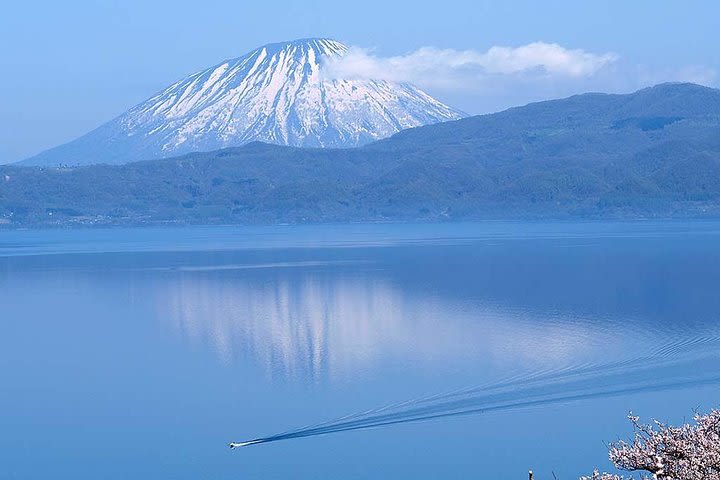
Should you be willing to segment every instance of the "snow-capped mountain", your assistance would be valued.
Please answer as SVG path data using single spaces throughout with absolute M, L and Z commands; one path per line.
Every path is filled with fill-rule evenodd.
M 323 64 L 343 56 L 349 50 L 342 43 L 328 39 L 305 39 L 289 42 L 266 45 L 238 58 L 228 60 L 182 79 L 108 123 L 69 143 L 42 153 L 22 163 L 39 165 L 113 163 L 168 157 L 195 151 L 206 151 L 258 141 L 285 145 L 313 147 L 353 147 L 389 136 L 403 129 L 461 118 L 464 114 L 439 102 L 413 85 L 379 80 L 346 80 L 330 78 L 323 74 Z

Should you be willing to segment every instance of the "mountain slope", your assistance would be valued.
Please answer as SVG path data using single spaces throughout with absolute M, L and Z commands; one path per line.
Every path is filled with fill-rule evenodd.
M 551 218 L 627 218 L 720 217 L 720 91 L 691 84 L 665 84 L 628 95 L 589 94 L 517 108 L 498 113 L 403 131 L 388 139 L 355 149 L 304 149 L 256 143 L 237 148 L 117 166 L 96 166 L 69 168 L 0 167 L 0 220 L 13 225 L 177 223 L 242 223 L 447 220 Z
M 77 140 L 42 153 L 23 162 L 32 165 L 76 165 L 98 163 L 119 163 L 165 157 L 196 151 L 206 151 L 258 141 L 283 145 L 318 147 L 353 147 L 389 136 L 403 129 L 460 118 L 463 114 L 437 101 L 412 85 L 378 81 L 328 79 L 323 76 L 321 63 L 342 57 L 348 50 L 342 43 L 326 39 L 307 39 L 267 45 L 238 58 L 226 61 L 181 80 L 120 116 Z

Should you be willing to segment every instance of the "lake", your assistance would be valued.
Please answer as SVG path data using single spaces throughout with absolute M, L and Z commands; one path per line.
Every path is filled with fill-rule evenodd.
M 573 479 L 596 468 L 608 469 L 606 442 L 630 436 L 627 412 L 677 423 L 720 404 L 720 293 L 720 222 L 642 222 L 634 223 L 481 223 L 477 224 L 155 228 L 94 230 L 0 231 L 0 479 L 254 479 L 483 478 L 524 479 L 531 468 L 539 479 Z M 336 431 L 230 450 L 227 442 L 262 438 L 324 422 Z M 372 428 L 347 429 L 334 419 L 355 414 L 350 424 Z

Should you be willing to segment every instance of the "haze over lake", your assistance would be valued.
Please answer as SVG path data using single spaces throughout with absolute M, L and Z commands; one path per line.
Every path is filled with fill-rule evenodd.
M 597 466 L 608 470 L 606 442 L 629 434 L 624 417 L 629 411 L 678 423 L 694 407 L 706 410 L 717 405 L 719 383 L 713 376 L 719 349 L 720 222 L 486 223 L 482 224 L 305 226 L 26 231 L 5 231 L 0 239 L 0 380 L 0 477 L 12 479 L 267 478 L 524 478 L 531 467 L 543 478 L 576 478 Z M 225 444 L 272 434 L 403 401 L 511 379 L 527 380 L 550 372 L 547 389 L 558 388 L 557 375 L 575 374 L 571 392 L 582 399 L 279 442 L 233 451 Z M 521 402 L 526 395 L 521 388 L 507 392 L 507 402 Z

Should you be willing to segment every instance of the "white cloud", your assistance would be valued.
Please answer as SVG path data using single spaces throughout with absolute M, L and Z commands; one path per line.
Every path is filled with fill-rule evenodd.
M 537 42 L 516 48 L 495 46 L 483 54 L 475 55 L 473 59 L 476 63 L 492 73 L 500 73 L 507 74 L 536 69 L 541 69 L 549 74 L 576 77 L 585 77 L 593 74 L 601 68 L 617 59 L 617 55 L 611 53 L 595 54 L 579 49 L 570 50 L 556 44 Z
M 537 42 L 518 47 L 495 46 L 484 52 L 472 50 L 439 49 L 432 47 L 423 47 L 406 55 L 387 57 L 374 56 L 369 50 L 354 47 L 342 58 L 325 65 L 325 73 L 331 78 L 354 79 L 380 79 L 409 82 L 425 87 L 455 88 L 460 89 L 473 88 L 473 82 L 494 76 L 515 75 L 568 78 L 584 78 L 592 76 L 607 65 L 617 60 L 618 56 L 612 53 L 595 54 L 579 49 L 569 49 L 553 43 Z
M 385 57 L 376 55 L 370 50 L 354 47 L 342 58 L 325 65 L 323 71 L 329 78 L 348 79 L 378 79 L 413 83 L 444 102 L 471 114 L 487 113 L 536 101 L 563 97 L 586 92 L 628 93 L 655 84 L 671 81 L 687 81 L 714 87 L 719 80 L 715 70 L 702 66 L 668 66 L 664 67 L 641 65 L 622 60 L 617 54 L 609 52 L 599 53 L 578 49 L 570 49 L 554 43 L 536 42 L 517 47 L 495 46 L 485 51 L 445 49 L 423 47 L 405 55 Z
M 664 82 L 689 82 L 707 86 L 715 86 L 717 82 L 717 73 L 714 69 L 699 65 L 689 65 L 677 68 L 666 68 L 660 69 L 641 65 L 636 68 L 637 71 L 636 76 L 643 84 L 652 85 Z

